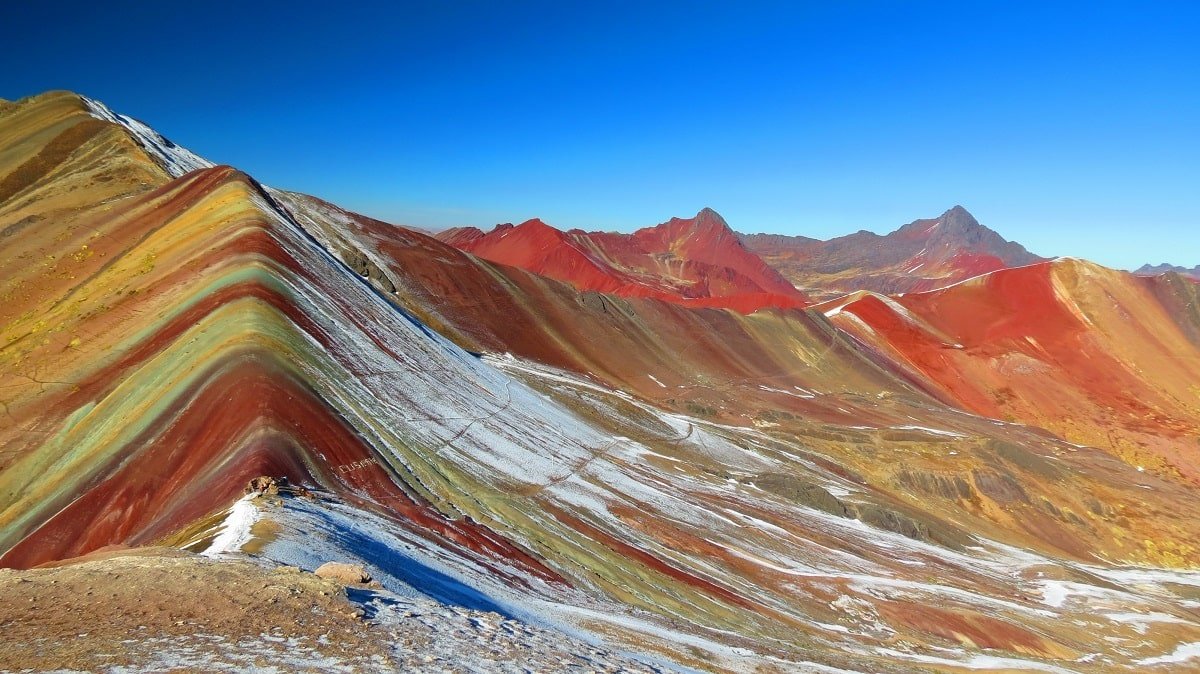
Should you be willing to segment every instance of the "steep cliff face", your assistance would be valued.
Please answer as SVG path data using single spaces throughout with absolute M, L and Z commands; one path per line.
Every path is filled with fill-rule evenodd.
M 1195 576 L 1171 567 L 1196 566 L 1200 518 L 1191 453 L 1197 424 L 1195 287 L 1176 278 L 1142 279 L 1069 260 L 1002 271 L 941 291 L 895 298 L 861 292 L 814 309 L 770 308 L 749 312 L 692 306 L 731 301 L 720 286 L 790 298 L 775 276 L 735 250 L 727 227 L 709 212 L 610 242 L 530 223 L 507 230 L 548 259 L 649 279 L 671 297 L 619 297 L 481 258 L 413 230 L 388 226 L 311 197 L 267 188 L 232 168 L 211 165 L 136 122 L 72 94 L 28 98 L 0 111 L 0 394 L 0 565 L 26 567 L 118 544 L 164 543 L 218 556 L 237 552 L 310 569 L 329 559 L 357 560 L 389 590 L 527 620 L 702 669 L 958 670 L 985 664 L 1098 671 L 1169 657 L 1179 645 L 1200 641 L 1200 626 L 1186 604 Z M 262 474 L 305 489 L 269 499 L 242 495 L 247 481 Z M 1153 616 L 1153 631 L 1128 616 Z M 709 295 L 687 297 L 703 281 Z
M 759 234 L 741 235 L 747 248 L 778 269 L 792 282 L 813 296 L 825 298 L 860 290 L 889 294 L 936 289 L 981 274 L 1004 268 L 1027 265 L 1044 260 L 982 225 L 961 206 L 955 206 L 937 218 L 917 220 L 883 236 L 864 231 L 826 241 L 807 238 Z

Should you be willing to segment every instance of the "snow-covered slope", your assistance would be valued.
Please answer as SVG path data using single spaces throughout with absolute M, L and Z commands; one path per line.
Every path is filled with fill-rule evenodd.
M 91 113 L 96 118 L 117 124 L 126 129 L 145 151 L 165 170 L 173 177 L 178 177 L 195 170 L 214 167 L 213 163 L 184 148 L 177 145 L 137 119 L 114 112 L 101 102 L 87 97 L 80 97 Z

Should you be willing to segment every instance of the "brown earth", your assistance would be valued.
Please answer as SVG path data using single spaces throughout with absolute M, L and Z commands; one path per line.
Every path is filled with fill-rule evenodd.
M 350 589 L 294 567 L 271 567 L 240 559 L 211 559 L 169 548 L 114 548 L 28 570 L 0 569 L 0 671 L 76 671 L 384 673 L 478 671 L 512 673 L 535 671 L 588 672 L 635 672 L 652 674 L 661 670 L 549 630 L 499 615 L 376 591 L 377 585 Z
M 272 570 L 246 561 L 212 560 L 168 548 L 143 548 L 94 553 L 65 565 L 21 571 L 0 568 L 0 670 L 92 669 L 119 666 L 143 667 L 153 661 L 146 644 L 186 637 L 191 648 L 208 649 L 218 659 L 223 643 L 266 637 L 262 657 L 268 661 L 272 644 L 300 643 L 326 658 L 363 663 L 387 658 L 386 649 L 370 636 L 370 626 L 361 620 L 361 610 L 350 603 L 340 585 L 288 566 Z

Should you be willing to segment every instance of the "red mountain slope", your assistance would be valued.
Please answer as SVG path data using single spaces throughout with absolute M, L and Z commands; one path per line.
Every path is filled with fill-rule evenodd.
M 485 259 L 568 282 L 578 288 L 627 297 L 650 297 L 692 306 L 730 308 L 746 314 L 764 307 L 799 307 L 807 305 L 809 300 L 781 275 L 742 245 L 737 236 L 716 212 L 706 207 L 693 218 L 674 218 L 657 226 L 642 229 L 630 235 L 576 230 L 563 232 L 534 218 L 519 225 L 502 224 L 486 234 L 475 228 L 450 229 L 436 235 L 440 240 Z
M 836 324 L 942 390 L 944 397 L 977 414 L 1044 427 L 1075 443 L 1107 447 L 1134 465 L 1200 480 L 1200 463 L 1195 454 L 1195 438 L 1200 435 L 1198 326 L 1196 286 L 1169 277 L 1143 278 L 1072 258 L 995 272 L 940 290 L 889 298 L 863 293 L 820 306 Z

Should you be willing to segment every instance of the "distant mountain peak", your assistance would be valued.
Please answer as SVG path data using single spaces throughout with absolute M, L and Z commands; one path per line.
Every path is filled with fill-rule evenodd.
M 522 228 L 537 229 L 556 229 L 539 218 L 535 217 L 536 218 L 530 218 L 516 226 Z
M 723 217 L 707 206 L 689 218 L 677 218 L 627 234 L 611 232 L 587 232 L 577 228 L 564 232 L 534 217 L 517 225 L 503 223 L 485 235 L 474 229 L 463 228 L 439 233 L 436 238 L 484 259 L 513 266 L 573 284 L 576 288 L 632 297 L 651 297 L 693 306 L 722 307 L 748 313 L 764 307 L 798 307 L 807 305 L 809 300 L 773 268 L 745 248 Z
M 753 235 L 740 237 L 747 248 L 778 269 L 799 288 L 831 296 L 855 290 L 868 290 L 884 293 L 906 292 L 931 289 L 1001 268 L 1027 265 L 1045 259 L 1030 253 L 1020 244 L 1006 240 L 1001 235 L 982 224 L 963 205 L 955 205 L 936 217 L 915 220 L 887 234 L 879 235 L 865 230 L 826 241 L 797 237 Z
M 910 239 L 927 238 L 935 236 L 957 235 L 971 233 L 990 232 L 993 231 L 981 225 L 975 217 L 961 205 L 955 205 L 936 218 L 928 219 L 919 219 L 899 228 L 894 234 Z
M 737 235 L 722 216 L 710 207 L 704 207 L 694 216 L 690 218 L 673 217 L 667 222 L 640 230 L 632 235 L 637 239 L 646 240 L 657 240 L 668 246 L 677 245 L 695 245 L 715 248 L 727 239 L 735 241 L 737 246 L 741 248 Z
M 1200 264 L 1190 269 L 1189 268 L 1164 262 L 1157 265 L 1146 264 L 1134 271 L 1134 274 L 1145 276 L 1155 276 L 1172 272 L 1180 274 L 1184 276 L 1200 279 Z
M 968 229 L 982 226 L 974 216 L 961 205 L 956 205 L 943 213 L 938 219 L 943 224 L 952 228 L 959 229 Z
M 716 211 L 709 207 L 703 207 L 692 219 L 695 229 L 700 230 L 713 230 L 732 233 L 732 230 L 725 219 Z
M 667 222 L 691 222 L 699 224 L 713 225 L 728 228 L 728 225 L 724 218 L 715 210 L 706 206 L 701 209 L 693 216 L 689 218 L 673 217 Z

